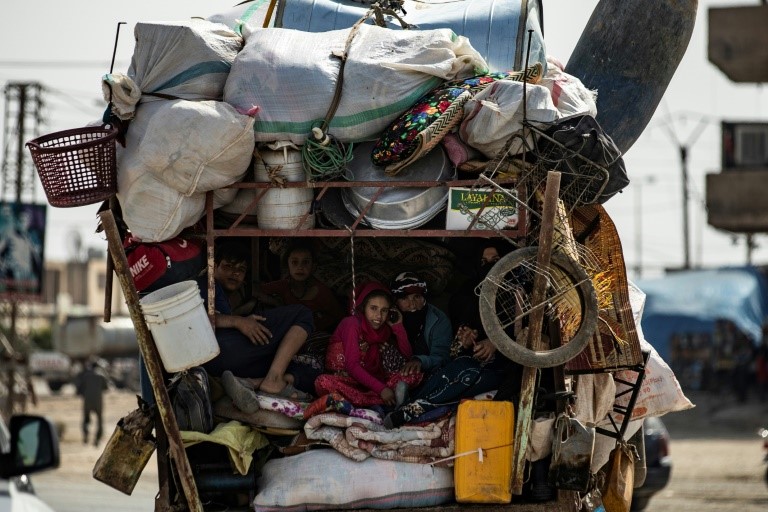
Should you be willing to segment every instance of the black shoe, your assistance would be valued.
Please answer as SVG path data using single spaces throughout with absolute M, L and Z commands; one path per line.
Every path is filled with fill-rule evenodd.
M 398 428 L 406 422 L 404 413 L 400 410 L 396 410 L 387 414 L 384 418 L 383 423 L 386 428 L 391 430 L 392 429 Z

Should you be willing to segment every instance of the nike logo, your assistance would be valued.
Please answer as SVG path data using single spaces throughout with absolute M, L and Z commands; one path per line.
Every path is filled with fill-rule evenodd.
M 187 240 L 183 239 L 182 238 L 179 242 L 179 246 L 182 248 L 186 248 L 188 244 Z

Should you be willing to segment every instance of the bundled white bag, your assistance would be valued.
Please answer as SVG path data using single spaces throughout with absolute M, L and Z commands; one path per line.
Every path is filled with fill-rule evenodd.
M 188 100 L 198 99 L 221 100 L 224 85 L 232 63 L 243 45 L 243 38 L 224 24 L 198 19 L 192 19 L 184 22 L 137 23 L 134 31 L 136 42 L 134 52 L 128 74 L 136 83 L 143 93 L 160 93 Z M 142 101 L 152 101 L 153 98 L 145 96 Z
M 342 142 L 349 142 L 373 139 L 397 117 L 415 103 L 421 96 L 446 80 L 471 76 L 487 71 L 487 64 L 464 37 L 455 35 L 450 29 L 399 31 L 363 24 L 354 36 L 345 67 L 340 101 L 328 131 Z M 260 29 L 246 35 L 246 45 L 235 60 L 224 90 L 224 99 L 242 112 L 252 113 L 256 108 L 256 140 L 262 142 L 287 140 L 299 145 L 304 143 L 313 126 L 324 119 L 332 102 L 339 74 L 340 59 L 333 55 L 343 53 L 350 30 L 337 30 L 319 33 L 312 33 L 286 29 Z
M 509 80 L 500 80 L 486 87 L 464 105 L 464 118 L 460 126 L 460 137 L 469 145 L 479 150 L 488 158 L 493 158 L 502 150 L 511 136 L 521 130 L 524 115 L 523 102 L 523 83 Z M 526 84 L 527 117 L 529 121 L 544 123 L 551 122 L 558 118 L 558 112 L 553 103 L 548 89 L 540 85 Z M 516 154 L 523 151 L 522 139 L 516 139 L 510 149 L 510 154 Z M 529 139 L 528 144 L 533 144 Z
M 242 37 L 223 24 L 197 19 L 183 22 L 169 23 L 138 23 L 134 29 L 136 43 L 130 67 L 127 74 L 117 73 L 103 75 L 102 88 L 105 100 L 111 103 L 113 113 L 123 120 L 133 119 L 137 104 L 168 99 L 207 100 L 222 100 L 223 88 L 232 63 L 243 44 Z
M 129 127 L 125 150 L 120 154 L 119 167 L 130 169 L 136 168 L 152 174 L 167 185 L 186 196 L 221 188 L 239 181 L 245 176 L 252 157 L 255 144 L 253 134 L 253 118 L 239 114 L 229 105 L 223 102 L 207 101 L 165 100 L 141 105 Z
M 301 511 L 316 510 L 412 508 L 436 506 L 451 502 L 454 498 L 453 468 L 370 458 L 360 462 L 349 459 L 335 450 L 324 449 L 311 451 L 279 459 L 272 459 L 265 464 L 257 481 L 258 492 L 252 504 L 254 512 L 275 512 L 281 510 Z
M 587 114 L 597 118 L 597 108 L 596 104 L 597 92 L 587 89 L 579 79 L 565 72 L 562 63 L 553 57 L 547 56 L 547 71 L 540 84 L 550 90 L 552 101 L 559 114 L 559 118 L 564 118 L 576 115 L 582 115 Z
M 230 203 L 235 197 L 238 190 L 222 188 L 241 180 L 248 170 L 254 146 L 252 125 L 253 119 L 239 114 L 230 106 L 222 102 L 204 101 L 166 101 L 141 104 L 127 131 L 125 148 L 118 146 L 117 157 L 118 198 L 122 207 L 124 219 L 133 235 L 146 242 L 164 241 L 177 236 L 182 230 L 198 221 L 204 213 L 205 191 L 214 190 L 214 208 Z
M 645 300 L 645 294 L 630 281 L 629 286 L 629 294 L 642 352 L 650 351 L 650 356 L 645 368 L 644 380 L 637 397 L 631 416 L 632 421 L 651 416 L 661 416 L 667 413 L 689 409 L 695 407 L 684 394 L 676 377 L 671 369 L 658 353 L 644 337 L 641 328 L 641 318 Z M 615 373 L 615 379 L 621 379 L 633 383 L 637 377 L 636 371 L 623 370 Z M 630 398 L 630 393 L 626 393 L 615 400 L 617 405 L 626 407 Z M 617 382 L 616 387 L 617 394 L 629 388 L 624 384 Z
M 158 179 L 150 173 L 145 173 L 135 167 L 131 169 L 118 169 L 118 191 L 117 196 L 122 209 L 123 219 L 134 237 L 143 242 L 156 242 L 165 241 L 175 237 L 184 229 L 193 225 L 204 216 L 206 193 L 198 193 L 188 197 L 181 194 Z M 213 194 L 213 208 L 218 208 L 233 201 L 237 193 L 237 189 L 217 189 Z
M 150 173 L 143 172 L 139 167 L 122 167 L 118 166 L 118 191 L 117 196 L 122 209 L 123 219 L 133 235 L 144 242 L 158 242 L 170 239 L 178 235 L 185 228 L 194 224 L 203 216 L 205 204 L 205 194 L 197 194 L 191 197 L 187 197 L 170 187 Z

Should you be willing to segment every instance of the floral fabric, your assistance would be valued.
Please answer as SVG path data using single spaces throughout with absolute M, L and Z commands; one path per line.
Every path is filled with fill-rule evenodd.
M 407 159 L 418 149 L 420 141 L 419 135 L 426 130 L 448 112 L 452 104 L 463 94 L 468 91 L 473 95 L 491 83 L 512 77 L 520 73 L 510 72 L 500 72 L 447 82 L 419 99 L 416 104 L 394 121 L 380 138 L 372 152 L 372 160 L 375 165 L 388 165 Z M 462 109 L 450 110 L 451 115 L 462 116 Z M 468 95 L 463 97 L 468 100 Z

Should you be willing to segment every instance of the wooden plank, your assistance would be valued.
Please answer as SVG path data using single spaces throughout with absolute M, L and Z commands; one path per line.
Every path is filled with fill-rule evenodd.
M 163 379 L 163 373 L 158 352 L 142 313 L 137 290 L 133 281 L 114 217 L 110 210 L 99 213 L 107 238 L 108 246 L 115 268 L 115 272 L 119 279 L 136 332 L 138 344 L 146 365 L 149 378 L 154 393 L 159 414 L 168 439 L 170 456 L 175 463 L 190 512 L 203 512 L 203 506 L 198 494 L 192 471 L 180 434 L 178 426 Z
M 513 494 L 521 494 L 524 481 L 525 454 L 528 443 L 528 437 L 531 429 L 535 388 L 537 379 L 538 369 L 525 366 L 523 370 L 520 398 L 517 412 L 513 456 L 513 473 L 511 486 Z M 544 196 L 544 201 L 536 264 L 539 269 L 547 269 L 550 263 L 554 229 L 554 220 L 556 215 L 561 176 L 560 172 L 550 171 L 547 176 L 547 180 Z M 527 347 L 536 350 L 542 350 L 548 348 L 542 343 L 541 334 L 544 308 L 535 308 L 529 316 L 528 337 Z M 535 306 L 542 303 L 545 297 L 546 277 L 538 272 L 534 278 L 531 304 Z

